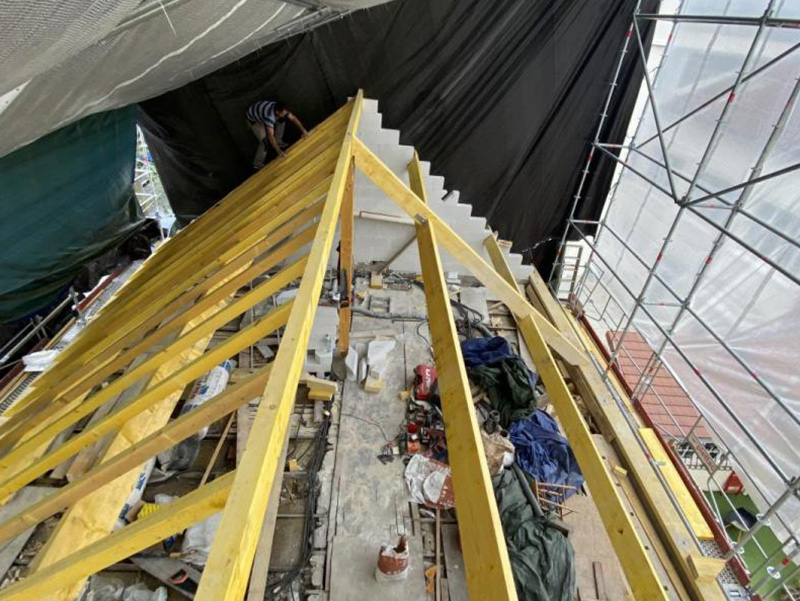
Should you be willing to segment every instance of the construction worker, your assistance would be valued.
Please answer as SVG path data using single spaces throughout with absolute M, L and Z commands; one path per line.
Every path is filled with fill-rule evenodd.
M 291 113 L 283 103 L 272 101 L 258 101 L 247 109 L 246 116 L 251 129 L 259 142 L 253 163 L 253 169 L 260 169 L 275 156 L 283 158 L 285 154 L 282 148 L 282 138 L 285 120 L 289 120 L 300 130 L 302 137 L 306 137 L 308 132 L 298 118 Z

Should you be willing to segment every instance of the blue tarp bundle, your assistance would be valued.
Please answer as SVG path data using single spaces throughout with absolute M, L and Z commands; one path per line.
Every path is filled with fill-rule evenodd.
M 511 351 L 508 341 L 502 337 L 495 337 L 491 338 L 474 338 L 465 340 L 460 344 L 467 369 L 482 366 L 492 366 L 504 360 L 508 360 L 525 365 L 521 358 Z M 528 380 L 531 390 L 535 389 L 536 375 L 525 366 L 523 371 L 527 372 Z
M 516 461 L 524 470 L 538 481 L 573 486 L 580 489 L 584 479 L 567 439 L 559 433 L 559 429 L 554 419 L 538 408 L 529 418 L 516 421 L 509 428 L 510 438 L 515 447 Z M 568 491 L 568 497 L 576 491 Z

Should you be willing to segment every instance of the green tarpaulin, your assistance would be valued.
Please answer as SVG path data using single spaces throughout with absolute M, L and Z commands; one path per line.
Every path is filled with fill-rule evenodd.
M 93 115 L 44 137 L 0 159 L 0 240 L 3 246 L 0 256 L 0 323 L 9 322 L 46 307 L 61 297 L 81 266 L 121 243 L 141 225 L 141 215 L 132 189 L 136 146 L 134 106 L 121 109 Z
M 568 539 L 557 530 L 548 526 L 548 517 L 536 517 L 522 490 L 519 480 L 510 469 L 494 479 L 495 495 L 504 532 L 518 597 L 522 601 L 572 601 L 576 585 L 573 548 Z

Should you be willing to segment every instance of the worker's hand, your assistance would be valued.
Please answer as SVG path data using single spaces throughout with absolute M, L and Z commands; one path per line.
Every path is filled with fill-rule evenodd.
M 286 153 L 282 151 L 280 151 L 278 155 L 279 158 L 286 158 Z
M 303 129 L 301 134 L 302 138 L 304 138 L 308 137 L 309 134 L 307 130 Z

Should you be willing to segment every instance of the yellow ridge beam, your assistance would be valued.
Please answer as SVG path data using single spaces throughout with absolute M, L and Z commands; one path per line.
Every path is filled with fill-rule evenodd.
M 351 162 L 353 141 L 361 114 L 363 94 L 361 90 L 350 104 L 351 114 L 322 216 L 290 318 L 275 360 L 269 384 L 266 388 L 253 424 L 253 432 L 258 432 L 260 436 L 251 436 L 244 453 L 195 599 L 199 601 L 239 601 L 244 596 L 264 518 L 288 427 L 312 325 L 325 274 Z
M 258 260 L 250 267 L 236 275 L 178 315 L 111 360 L 96 368 L 90 363 L 72 373 L 56 391 L 29 406 L 6 423 L 7 432 L 0 441 L 0 449 L 4 449 L 17 440 L 30 437 L 42 429 L 56 417 L 64 413 L 72 402 L 174 332 L 178 331 L 196 317 L 213 308 L 213 314 L 196 327 L 208 327 L 209 319 L 222 311 L 222 307 L 214 309 L 216 305 L 253 279 L 296 253 L 313 239 L 315 228 L 309 227 L 268 255 Z M 118 380 L 117 388 L 127 387 L 150 369 L 147 361 Z M 162 359 L 181 347 L 191 345 L 192 341 L 176 342 L 160 352 Z M 226 308 L 226 315 L 233 315 L 237 308 L 235 302 Z M 244 304 L 257 303 L 261 293 Z M 156 355 L 149 361 L 152 366 L 160 362 Z M 278 283 L 268 279 L 262 286 L 268 282 L 273 289 Z M 25 424 L 25 419 L 36 421 L 33 427 Z M 231 320 L 223 318 L 222 325 Z M 194 332 L 195 327 L 186 334 Z
M 109 415 L 87 430 L 75 436 L 31 465 L 24 467 L 0 483 L 0 499 L 6 500 L 10 494 L 101 438 L 144 410 L 160 401 L 171 393 L 181 390 L 188 384 L 208 371 L 217 364 L 261 339 L 285 324 L 294 303 L 288 303 L 275 309 L 253 324 L 230 338 L 146 391 L 135 400 Z M 22 460 L 42 442 L 35 438 L 25 442 L 3 459 Z M 73 415 L 68 415 L 45 430 L 38 436 L 51 438 L 73 421 Z M 83 406 L 72 412 L 82 416 L 88 413 Z
M 157 512 L 150 514 L 47 567 L 37 571 L 24 580 L 5 589 L 0 594 L 0 601 L 41 601 L 44 597 L 160 542 L 171 535 L 182 530 L 219 512 L 226 502 L 234 477 L 235 472 L 231 472 L 163 507 Z
M 68 507 L 88 493 L 98 489 L 115 478 L 140 466 L 153 456 L 175 445 L 230 413 L 259 395 L 263 391 L 271 370 L 270 364 L 237 383 L 188 413 L 182 415 L 119 454 L 110 458 L 80 477 L 0 524 L 0 542 L 10 539 Z
M 474 411 L 471 391 L 464 364 L 438 250 L 435 230 L 428 221 L 416 225 L 417 239 L 439 388 L 459 522 L 459 532 L 464 559 L 469 597 L 471 601 L 495 601 L 516 600 L 517 596 L 505 539 L 487 465 L 479 427 Z M 410 178 L 413 192 L 425 199 L 424 186 L 416 152 L 408 169 L 415 174 Z
M 357 138 L 353 146 L 357 167 L 364 173 L 400 207 L 413 218 L 420 216 L 432 223 L 436 230 L 439 241 L 452 255 L 488 288 L 494 292 L 511 310 L 517 316 L 533 315 L 545 335 L 548 345 L 566 361 L 572 364 L 584 364 L 587 360 L 584 353 L 573 345 L 537 311 L 530 304 L 520 293 L 518 289 L 510 285 L 428 206 L 421 200 L 376 156 Z

